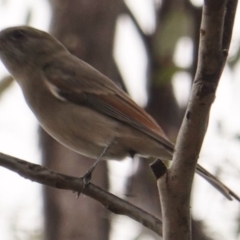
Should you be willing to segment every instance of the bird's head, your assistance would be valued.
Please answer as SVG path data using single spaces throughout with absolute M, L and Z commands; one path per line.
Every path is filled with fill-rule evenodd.
M 0 32 L 0 57 L 2 61 L 9 71 L 13 76 L 21 72 L 21 70 L 32 67 L 35 68 L 36 66 L 41 67 L 45 63 L 46 63 L 49 56 L 56 56 L 63 52 L 67 51 L 65 47 L 53 37 L 47 33 L 30 27 L 24 26 L 18 27 L 13 27 L 5 29 Z

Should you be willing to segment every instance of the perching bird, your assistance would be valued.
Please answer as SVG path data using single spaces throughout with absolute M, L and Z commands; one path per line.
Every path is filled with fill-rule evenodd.
M 91 66 L 71 54 L 61 43 L 48 33 L 30 27 L 23 26 L 8 28 L 0 32 L 0 56 L 3 63 L 19 84 L 22 89 L 25 99 L 41 125 L 53 138 L 74 151 L 91 158 L 112 159 L 120 160 L 128 156 L 139 155 L 145 157 L 168 159 L 172 158 L 174 147 L 156 121 L 140 107 L 123 91 L 109 79 Z M 240 198 L 217 179 L 198 164 L 196 171 L 213 185 L 229 199 L 233 197 L 240 201 Z

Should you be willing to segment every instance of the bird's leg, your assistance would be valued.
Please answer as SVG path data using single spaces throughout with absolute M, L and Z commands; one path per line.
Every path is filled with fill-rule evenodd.
M 112 144 L 114 140 L 114 138 L 103 150 L 97 159 L 94 163 L 83 176 L 82 178 L 84 183 L 84 189 L 85 187 L 88 183 L 89 183 L 91 179 L 92 173 L 96 167 L 97 165 L 100 161 L 104 155 L 110 147 Z
M 133 187 L 136 170 L 138 169 L 139 161 L 140 161 L 139 156 L 136 156 L 135 153 L 130 155 L 132 157 L 131 160 L 131 171 L 129 175 L 128 176 L 126 184 L 125 192 L 125 196 L 128 197 L 134 197 L 134 194 Z

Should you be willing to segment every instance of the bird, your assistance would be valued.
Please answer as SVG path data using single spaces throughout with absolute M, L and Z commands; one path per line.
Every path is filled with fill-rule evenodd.
M 171 160 L 174 152 L 174 145 L 154 119 L 142 108 L 135 103 L 129 96 L 110 79 L 88 64 L 70 53 L 65 46 L 51 35 L 43 31 L 27 26 L 18 26 L 4 29 L 0 33 L 0 56 L 1 60 L 11 74 L 21 87 L 23 94 L 28 105 L 35 115 L 43 129 L 56 140 L 70 149 L 85 156 L 99 160 L 121 160 L 128 156 L 133 157 L 137 155 L 146 158 L 155 158 Z M 214 176 L 197 163 L 196 172 L 208 181 L 226 197 L 231 200 L 234 198 L 240 201 L 239 196 L 221 182 Z M 88 173 L 93 170 L 96 163 Z

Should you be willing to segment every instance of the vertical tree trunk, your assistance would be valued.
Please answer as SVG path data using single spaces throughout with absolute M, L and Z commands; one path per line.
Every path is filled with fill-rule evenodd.
M 51 0 L 52 14 L 53 14 L 51 23 L 50 32 L 56 37 L 75 55 L 89 63 L 112 79 L 116 79 L 118 77 L 112 55 L 113 40 L 116 20 L 121 9 L 121 1 L 100 0 L 96 1 L 92 0 L 75 0 L 71 1 Z M 108 239 L 109 231 L 109 217 L 107 211 L 98 203 L 82 195 L 76 200 L 76 194 L 65 191 L 48 188 L 44 188 L 45 231 L 45 239 L 48 240 L 86 239 L 84 240 Z M 44 164 L 50 168 L 63 173 L 76 176 L 82 176 L 93 162 L 93 160 L 81 156 L 69 150 L 58 143 L 41 130 L 40 139 L 43 152 L 42 156 Z M 108 188 L 108 171 L 105 161 L 99 164 L 93 175 L 92 181 L 104 188 Z
M 148 96 L 148 103 L 145 110 L 154 117 L 173 142 L 177 135 L 185 110 L 185 108 L 180 108 L 175 98 L 171 81 L 174 74 L 179 71 L 173 61 L 173 56 L 177 42 L 181 36 L 188 36 L 192 38 L 194 47 L 193 52 L 193 62 L 190 73 L 194 76 L 196 67 L 199 32 L 201 13 L 200 9 L 191 8 L 188 0 L 175 1 L 173 0 L 163 0 L 157 15 L 156 32 L 151 36 L 146 36 L 147 40 L 147 52 L 150 57 L 149 61 Z M 161 207 L 158 200 L 159 194 L 156 186 L 156 182 L 148 166 L 153 160 L 140 159 L 137 172 L 133 175 L 129 181 L 131 185 L 130 193 L 134 195 L 134 203 L 153 214 L 161 217 Z M 204 232 L 203 224 L 193 220 L 192 227 L 193 239 L 209 240 L 210 239 Z M 159 238 L 154 233 L 147 231 L 152 237 Z

